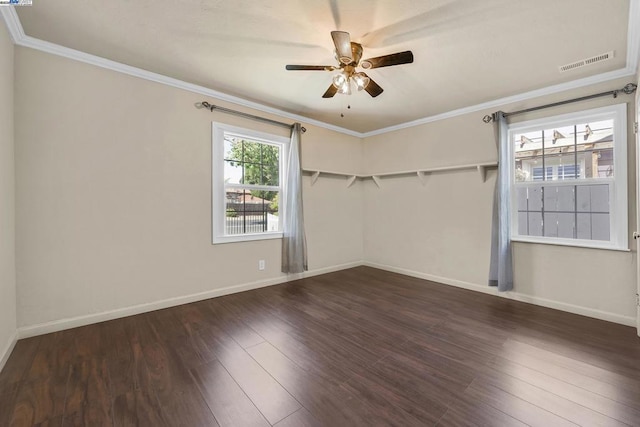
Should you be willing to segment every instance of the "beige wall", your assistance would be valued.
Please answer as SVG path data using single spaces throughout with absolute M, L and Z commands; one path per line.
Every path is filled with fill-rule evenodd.
M 280 241 L 210 245 L 210 122 L 214 120 L 271 132 L 284 131 L 235 117 L 192 108 L 201 96 L 29 49 L 16 48 L 15 103 L 18 325 L 24 327 L 111 311 L 249 283 L 279 279 Z M 453 284 L 486 291 L 491 213 L 495 172 L 490 170 L 485 183 L 474 170 L 429 175 L 425 185 L 410 177 L 383 179 L 380 190 L 369 180 L 347 188 L 344 178 L 321 178 L 313 186 L 305 176 L 305 209 L 311 270 L 319 270 L 361 261 Z M 492 128 L 480 120 L 487 110 L 361 140 L 311 125 L 303 138 L 303 167 L 359 173 L 379 173 L 496 160 L 496 150 Z M 635 253 L 515 243 L 516 297 L 627 323 L 634 317 Z M 621 80 L 502 107 L 507 111 L 620 87 L 628 81 Z M 524 120 L 631 100 L 623 96 L 617 100 L 601 99 L 516 118 Z M 634 144 L 629 134 L 629 204 L 630 230 L 635 230 Z M 257 259 L 266 259 L 267 271 L 257 271 Z
M 23 327 L 134 306 L 171 298 L 283 277 L 280 271 L 280 240 L 211 245 L 211 120 L 216 120 L 269 132 L 284 134 L 288 131 L 220 113 L 193 108 L 202 96 L 25 48 L 16 48 L 16 143 L 18 324 Z M 310 178 L 305 176 L 305 204 L 310 270 L 316 270 L 359 261 L 363 258 L 362 217 L 362 191 L 357 186 L 347 189 L 344 180 L 324 179 L 310 187 Z M 308 130 L 302 141 L 304 167 L 360 169 L 362 140 L 305 124 Z M 257 271 L 258 259 L 266 260 L 266 271 Z
M 15 204 L 14 191 L 15 187 L 14 178 L 14 97 L 13 93 L 14 59 L 14 48 L 3 21 L 0 20 L 0 81 L 0 369 L 6 351 L 14 339 L 16 328 L 15 234 L 14 217 Z
M 371 182 L 365 182 L 364 229 L 365 260 L 389 268 L 462 286 L 486 291 L 490 245 L 490 230 L 495 171 L 489 171 L 486 182 L 482 183 L 476 170 L 429 175 L 424 186 L 415 178 L 384 179 L 380 190 Z M 630 324 L 635 319 L 635 244 L 629 242 L 634 252 L 622 252 L 522 243 L 514 243 L 515 290 L 510 296 Z M 371 173 L 493 161 L 497 158 L 492 126 L 482 123 L 481 118 L 492 111 L 474 113 L 368 138 L 364 145 L 364 164 Z M 632 129 L 634 107 L 633 96 L 622 96 L 617 99 L 605 98 L 514 117 L 518 121 L 628 101 L 629 117 L 628 159 L 629 173 L 629 231 L 635 230 L 635 147 Z M 620 88 L 634 78 L 629 78 L 501 107 L 506 112 L 608 90 Z

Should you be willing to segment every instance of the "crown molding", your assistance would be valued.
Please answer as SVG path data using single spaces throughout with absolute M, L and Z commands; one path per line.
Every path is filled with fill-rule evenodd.
M 635 76 L 636 72 L 632 71 L 628 68 L 621 69 L 588 77 L 519 94 L 494 100 L 479 104 L 454 110 L 439 114 L 392 126 L 369 132 L 363 133 L 361 137 L 365 138 L 422 125 L 428 123 L 455 117 L 475 112 L 483 111 L 514 103 L 563 92 L 569 90 L 606 82 L 626 77 Z
M 26 36 L 18 16 L 15 10 L 14 6 L 4 6 L 0 8 L 0 14 L 3 18 L 5 22 L 10 36 L 14 44 L 18 44 L 20 40 L 21 40 Z
M 631 76 L 636 77 L 640 55 L 640 0 L 630 0 L 627 43 L 626 64 L 625 68 L 543 88 L 478 104 L 367 132 L 359 132 L 288 112 L 262 104 L 149 71 L 76 50 L 35 38 L 26 35 L 14 7 L 12 6 L 1 7 L 0 11 L 14 44 L 85 63 L 202 95 L 271 114 L 327 129 L 362 139 L 467 114 L 486 110 L 539 97 Z
M 0 8 L 14 43 L 19 46 L 26 47 L 121 73 L 195 93 L 267 113 L 312 125 L 360 138 L 361 133 L 303 116 L 291 113 L 255 102 L 170 77 L 121 63 L 49 42 L 26 35 L 14 7 L 10 6 Z
M 638 65 L 640 53 L 640 0 L 630 0 L 629 13 L 627 44 L 627 55 L 626 60 L 627 68 L 635 74 L 638 70 Z

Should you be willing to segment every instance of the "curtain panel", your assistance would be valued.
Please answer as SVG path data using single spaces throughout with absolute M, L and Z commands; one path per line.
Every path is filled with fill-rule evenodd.
M 512 253 L 510 230 L 510 224 L 509 173 L 510 163 L 508 145 L 508 135 L 506 118 L 503 112 L 499 111 L 493 115 L 495 125 L 494 129 L 498 152 L 498 169 L 494 197 L 491 239 L 491 251 L 489 277 L 489 285 L 497 287 L 499 291 L 508 291 L 513 289 L 513 276 Z
M 301 150 L 301 123 L 295 123 L 292 127 L 291 138 L 287 163 L 287 174 L 284 186 L 285 205 L 283 223 L 282 256 L 282 273 L 299 273 L 308 270 L 306 238 L 304 226 L 302 185 Z

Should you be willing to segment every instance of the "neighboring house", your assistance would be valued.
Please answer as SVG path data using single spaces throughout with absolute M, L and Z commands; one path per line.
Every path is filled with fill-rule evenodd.
M 515 146 L 516 168 L 516 181 L 558 180 L 574 178 L 605 178 L 613 175 L 613 134 L 611 125 L 602 123 L 599 127 L 593 126 L 594 131 L 588 125 L 574 133 L 570 133 L 565 130 L 549 130 L 544 137 L 540 132 L 518 135 L 514 135 L 513 142 Z M 544 153 L 544 163 L 542 159 Z

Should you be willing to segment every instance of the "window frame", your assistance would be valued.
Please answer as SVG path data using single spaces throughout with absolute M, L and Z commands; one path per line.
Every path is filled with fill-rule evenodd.
M 509 175 L 510 221 L 511 241 L 548 244 L 625 251 L 629 251 L 628 234 L 628 197 L 627 188 L 628 184 L 627 163 L 627 103 L 622 103 L 604 107 L 585 110 L 538 119 L 521 122 L 508 125 L 507 140 L 509 163 Z M 613 119 L 614 144 L 613 151 L 614 178 L 567 179 L 547 181 L 532 181 L 524 183 L 518 183 L 515 179 L 515 146 L 513 142 L 514 135 L 537 130 L 562 127 L 582 122 L 592 122 Z M 518 234 L 517 188 L 537 185 L 548 186 L 579 185 L 600 184 L 609 184 L 609 212 L 610 240 L 606 241 L 539 236 L 530 236 Z
M 212 185 L 212 198 L 211 202 L 212 216 L 212 244 L 218 244 L 275 239 L 283 238 L 284 201 L 286 197 L 283 184 L 286 180 L 287 175 L 286 160 L 288 156 L 290 140 L 286 137 L 217 122 L 212 122 L 212 171 L 211 175 Z M 247 184 L 225 184 L 224 167 L 224 139 L 226 134 L 248 139 L 262 144 L 275 145 L 280 148 L 279 169 L 279 187 Z M 279 232 L 268 231 L 259 233 L 248 233 L 231 235 L 227 234 L 225 225 L 226 215 L 226 188 L 249 188 L 268 191 L 278 191 L 279 197 L 278 216 Z

